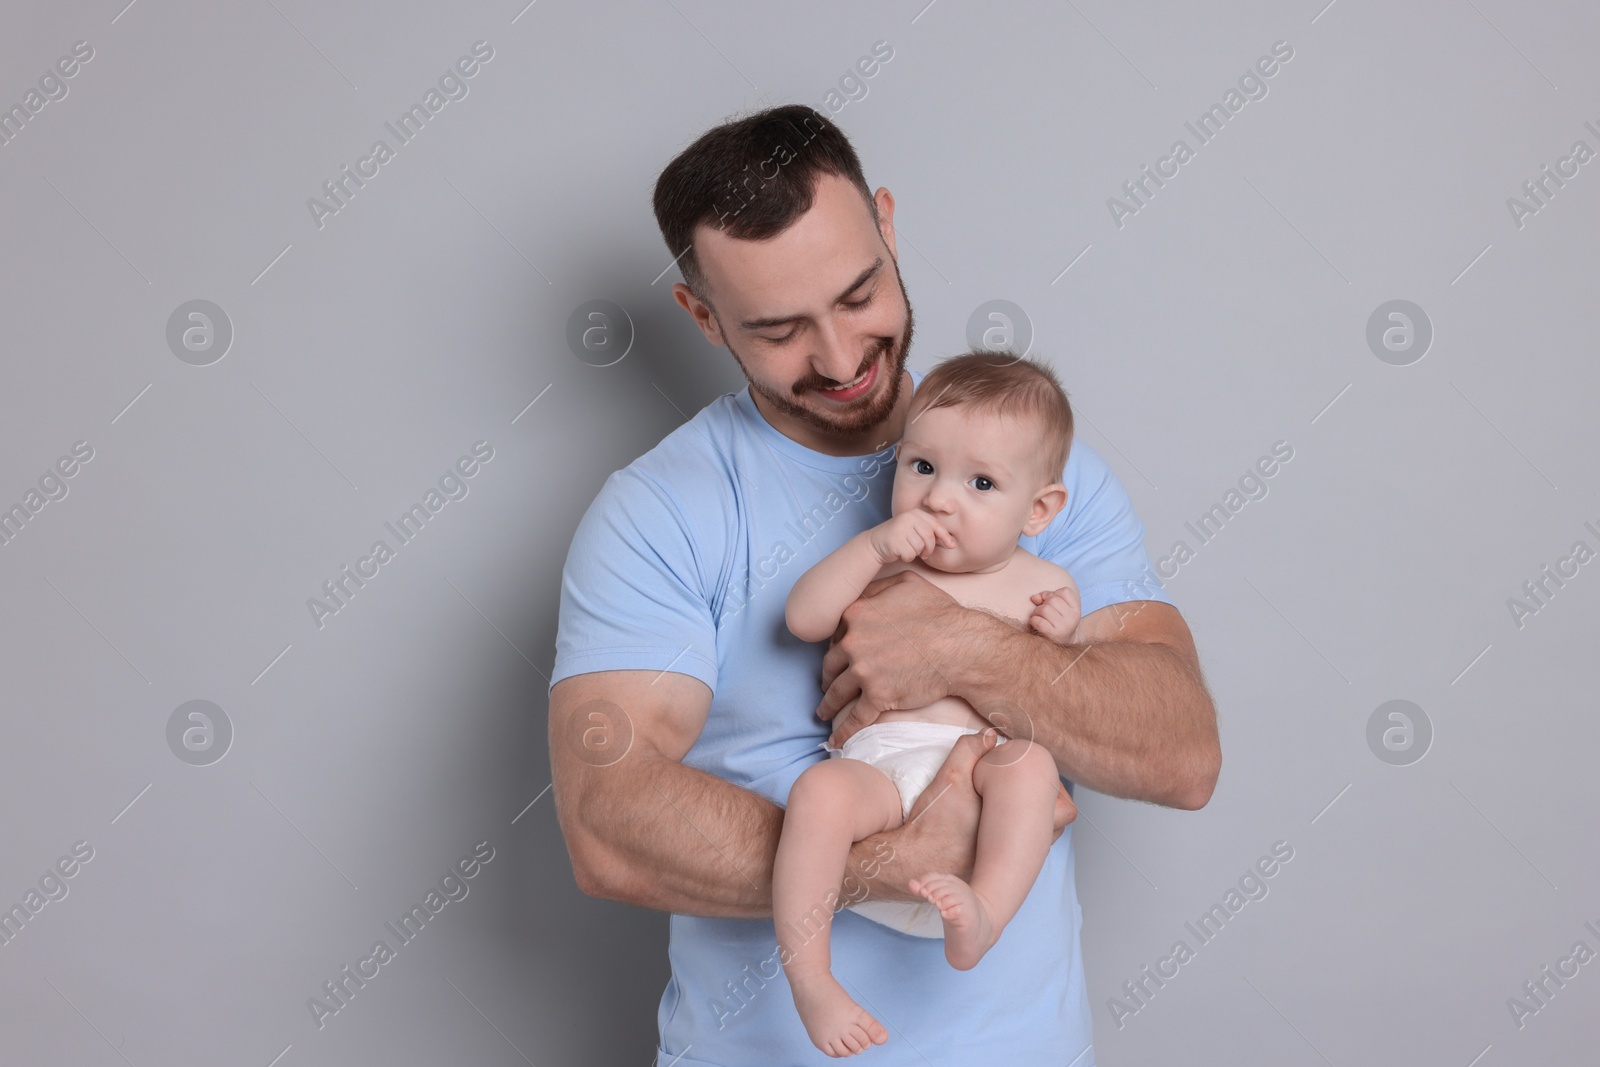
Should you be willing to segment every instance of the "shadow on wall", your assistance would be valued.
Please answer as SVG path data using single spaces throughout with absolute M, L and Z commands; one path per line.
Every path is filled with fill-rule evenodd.
M 493 919 L 548 1018 L 566 1020 L 559 1033 L 550 1032 L 545 1056 L 570 1062 L 645 1063 L 656 1054 L 656 1011 L 668 978 L 668 914 L 586 896 L 577 887 L 549 792 L 511 826 L 504 862 L 510 870 L 510 907 Z M 672 297 L 670 285 L 680 277 L 673 268 L 654 285 L 638 270 L 621 271 L 570 287 L 570 311 L 534 324 L 533 335 L 548 339 L 551 359 L 571 359 L 572 367 L 551 366 L 555 385 L 610 406 L 569 425 L 563 447 L 596 467 L 579 472 L 575 482 L 597 489 L 611 470 L 625 466 L 717 396 L 743 387 L 745 380 L 727 350 L 711 346 Z M 506 632 L 546 674 L 553 666 L 562 564 L 573 533 L 591 498 L 578 491 L 561 499 L 557 508 L 529 511 L 545 520 L 530 540 L 541 549 L 511 566 L 514 586 L 525 593 L 522 617 Z M 485 782 L 519 782 L 530 799 L 551 783 L 545 680 L 514 655 L 481 691 L 512 695 L 492 747 L 500 766 L 484 774 Z
M 473 688 L 501 705 L 492 719 L 496 726 L 480 781 L 487 783 L 517 783 L 511 806 L 502 794 L 483 801 L 482 807 L 505 808 L 514 825 L 502 825 L 503 848 L 499 859 L 507 891 L 495 897 L 500 911 L 486 919 L 533 1012 L 564 1024 L 541 1035 L 544 1058 L 557 1062 L 648 1063 L 656 1050 L 656 1010 L 667 979 L 667 914 L 585 896 L 578 888 L 555 814 L 548 744 L 548 706 L 544 678 L 514 653 L 498 660 L 502 667 Z M 506 634 L 547 674 L 553 658 L 560 570 L 553 548 L 514 569 L 515 588 L 527 591 L 522 617 L 506 627 Z M 554 546 L 554 534 L 543 542 Z
M 616 399 L 646 390 L 656 394 L 652 381 L 671 401 L 669 412 L 676 408 L 679 422 L 684 421 L 717 396 L 743 387 L 746 380 L 728 349 L 711 344 L 673 297 L 671 286 L 682 278 L 675 266 L 670 266 L 663 251 L 660 263 L 639 263 L 605 275 L 580 279 L 565 290 L 565 301 L 554 304 L 564 319 L 560 322 L 532 321 L 529 331 L 550 349 L 551 358 L 569 356 L 584 375 L 566 380 L 587 393 L 609 377 L 617 387 L 610 394 Z M 656 404 L 666 404 L 659 393 L 642 412 L 610 411 L 611 426 L 639 426 L 635 414 L 643 414 L 646 426 L 658 423 Z M 650 449 L 662 435 L 639 440 L 629 459 Z M 557 381 L 566 378 L 558 369 Z

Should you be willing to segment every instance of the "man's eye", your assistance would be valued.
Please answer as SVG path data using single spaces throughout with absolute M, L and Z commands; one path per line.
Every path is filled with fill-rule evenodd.
M 777 345 L 781 345 L 785 344 L 793 338 L 798 331 L 791 331 L 790 333 L 777 337 L 762 337 L 761 339 L 770 344 Z
M 847 301 L 843 303 L 843 306 L 850 309 L 858 309 L 864 307 L 871 302 L 875 294 L 875 290 L 856 301 Z

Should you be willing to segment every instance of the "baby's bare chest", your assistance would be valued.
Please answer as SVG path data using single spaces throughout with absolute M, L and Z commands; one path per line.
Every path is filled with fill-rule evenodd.
M 1067 573 L 1056 565 L 1030 555 L 1016 558 L 1004 569 L 990 573 L 947 573 L 914 563 L 896 563 L 884 568 L 878 577 L 885 577 L 903 570 L 912 570 L 939 588 L 965 607 L 983 610 L 1000 616 L 1020 628 L 1026 628 L 1027 619 L 1037 607 L 1031 601 L 1032 594 L 1059 587 Z

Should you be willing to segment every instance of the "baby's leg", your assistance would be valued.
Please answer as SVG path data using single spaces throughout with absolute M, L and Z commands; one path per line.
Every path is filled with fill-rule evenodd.
M 1042 745 L 1017 738 L 990 750 L 976 765 L 973 776 L 974 787 L 982 799 L 972 884 L 950 874 L 933 873 L 911 881 L 910 887 L 939 908 L 944 922 L 946 958 L 956 969 L 971 969 L 992 946 L 1027 896 L 1044 862 L 1054 834 L 1054 807 L 1060 782 L 1054 760 Z
M 830 936 L 833 910 L 843 880 L 850 847 L 854 842 L 902 823 L 902 800 L 896 787 L 882 772 L 859 759 L 833 758 L 814 764 L 801 774 L 790 791 L 773 871 L 773 913 L 783 964 L 802 1021 L 815 1045 L 832 1057 L 851 1055 L 888 1040 L 883 1025 L 857 1004 L 831 974 Z

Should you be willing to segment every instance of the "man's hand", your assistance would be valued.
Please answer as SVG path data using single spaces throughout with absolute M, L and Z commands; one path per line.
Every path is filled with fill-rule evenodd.
M 970 882 L 974 865 L 981 800 L 973 787 L 972 775 L 979 758 L 1007 762 L 1016 758 L 1005 750 L 1011 745 L 1029 745 L 1027 740 L 1014 740 L 999 748 L 992 729 L 960 737 L 931 783 L 919 794 L 903 826 L 875 835 L 853 846 L 866 855 L 882 856 L 880 843 L 888 843 L 892 859 L 873 866 L 878 871 L 872 880 L 871 899 L 921 901 L 906 883 L 931 871 L 952 873 Z M 1052 842 L 1058 839 L 1078 812 L 1065 787 L 1058 787 Z
M 938 669 L 950 641 L 958 639 L 968 609 L 915 572 L 908 570 L 871 582 L 846 610 L 823 661 L 822 686 L 826 692 L 815 713 L 826 722 L 853 702 L 852 717 L 861 725 L 875 720 L 882 711 L 894 708 L 922 708 L 952 694 L 949 679 Z
M 854 699 L 836 714 L 833 720 L 833 730 L 828 740 L 828 744 L 835 748 L 842 748 L 849 738 L 871 723 L 864 720 L 855 713 L 859 702 Z M 872 719 L 876 722 L 876 715 Z

